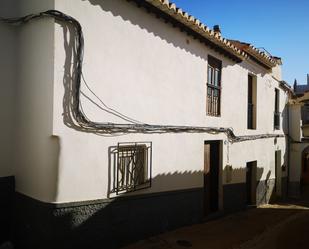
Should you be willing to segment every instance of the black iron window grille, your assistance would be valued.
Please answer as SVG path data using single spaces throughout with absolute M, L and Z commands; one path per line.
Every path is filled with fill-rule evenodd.
M 280 103 L 279 100 L 280 96 L 279 95 L 279 90 L 277 89 L 275 89 L 275 103 L 274 120 L 274 129 L 278 130 L 279 128 L 280 130 L 280 120 L 279 103 Z
M 253 111 L 254 105 L 252 103 L 248 103 L 248 110 L 247 119 L 248 117 L 247 124 L 247 128 L 249 129 L 253 129 L 254 125 L 253 127 Z
M 256 129 L 256 117 L 255 113 L 256 107 L 256 76 L 250 75 L 249 73 L 248 78 L 248 97 L 247 116 L 247 128 L 250 129 Z
M 131 192 L 151 187 L 152 156 L 152 142 L 146 142 L 144 143 L 119 143 L 111 152 L 112 165 L 113 165 L 112 179 L 113 179 L 111 192 L 114 193 L 119 194 L 127 192 Z
M 207 114 L 211 116 L 220 116 L 220 108 L 221 88 L 221 69 L 222 65 L 220 61 L 210 56 L 208 56 L 208 68 L 207 89 Z
M 278 130 L 280 129 L 280 112 L 276 112 L 275 110 L 274 115 L 274 128 Z

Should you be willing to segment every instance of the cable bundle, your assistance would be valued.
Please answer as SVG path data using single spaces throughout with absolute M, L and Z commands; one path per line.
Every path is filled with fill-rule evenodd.
M 76 56 L 74 62 L 74 72 L 75 76 L 73 86 L 74 91 L 73 98 L 71 103 L 72 107 L 71 108 L 74 119 L 80 127 L 89 132 L 104 134 L 117 134 L 140 133 L 150 134 L 173 133 L 204 133 L 215 134 L 224 133 L 230 142 L 237 142 L 267 138 L 285 137 L 284 135 L 272 134 L 267 134 L 244 136 L 236 136 L 234 133 L 232 128 L 208 127 L 188 126 L 158 125 L 144 124 L 125 116 L 127 120 L 132 123 L 126 124 L 121 124 L 105 122 L 102 123 L 94 122 L 87 118 L 82 109 L 80 101 L 81 89 L 81 82 L 83 78 L 82 67 L 83 63 L 84 41 L 82 28 L 79 22 L 74 18 L 56 10 L 49 10 L 37 14 L 33 14 L 18 18 L 4 18 L 0 17 L 0 21 L 9 24 L 21 25 L 37 19 L 51 17 L 57 20 L 71 24 L 73 26 L 76 33 L 75 40 L 75 48 Z M 120 113 L 110 108 L 109 108 L 114 113 Z M 87 83 L 85 82 L 86 86 L 88 87 Z

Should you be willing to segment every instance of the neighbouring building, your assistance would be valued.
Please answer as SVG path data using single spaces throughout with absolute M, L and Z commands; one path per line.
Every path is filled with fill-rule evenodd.
M 307 74 L 307 84 L 305 85 L 300 85 L 298 84 L 296 78 L 294 82 L 293 88 L 295 95 L 300 96 L 304 94 L 305 92 L 309 91 L 309 74 Z
M 2 110 L 0 187 L 3 195 L 0 218 L 2 229 L 12 226 L 11 238 L 19 248 L 116 248 L 126 243 L 182 226 L 200 222 L 206 217 L 220 213 L 226 213 L 269 202 L 273 198 L 284 197 L 287 191 L 288 163 L 287 133 L 288 135 L 287 105 L 291 91 L 281 79 L 281 59 L 260 51 L 250 44 L 224 38 L 218 26 L 210 29 L 199 21 L 166 0 L 44 0 L 5 0 L 0 2 L 0 17 L 18 17 L 54 9 L 73 17 L 81 24 L 84 36 L 84 60 L 81 62 L 83 41 L 76 22 L 58 12 L 47 12 L 33 20 L 29 16 L 19 25 L 0 24 L 1 44 L 0 48 L 1 102 Z
M 290 99 L 289 109 L 290 115 L 289 114 L 290 132 L 289 136 L 290 138 L 290 177 L 289 196 L 299 198 L 297 197 L 301 197 L 302 191 L 305 186 L 309 185 L 309 119 L 309 92 L 307 91 L 301 94 L 299 93 Z

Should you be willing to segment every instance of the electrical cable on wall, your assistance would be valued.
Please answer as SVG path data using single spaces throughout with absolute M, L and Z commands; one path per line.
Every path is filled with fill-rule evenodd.
M 99 99 L 100 102 L 112 113 L 131 123 L 125 124 L 121 124 L 106 122 L 95 122 L 90 120 L 83 111 L 80 100 L 80 96 L 84 93 L 81 92 L 81 81 L 84 80 L 86 87 L 98 98 L 95 94 L 89 87 L 84 79 L 82 71 L 84 50 L 84 39 L 81 24 L 74 18 L 56 10 L 49 10 L 37 14 L 33 14 L 18 18 L 4 18 L 0 17 L 0 21 L 9 24 L 21 25 L 37 19 L 51 17 L 58 21 L 69 23 L 73 26 L 76 33 L 75 42 L 76 57 L 74 61 L 74 67 L 76 76 L 73 88 L 74 90 L 72 105 L 72 114 L 75 120 L 80 127 L 88 131 L 93 131 L 94 133 L 115 134 L 142 133 L 146 134 L 177 133 L 204 133 L 215 134 L 224 133 L 230 142 L 237 142 L 269 138 L 284 137 L 284 135 L 278 134 L 265 134 L 245 136 L 236 136 L 234 133 L 232 128 L 212 127 L 188 126 L 162 125 L 156 125 L 146 124 L 130 118 L 109 107 Z

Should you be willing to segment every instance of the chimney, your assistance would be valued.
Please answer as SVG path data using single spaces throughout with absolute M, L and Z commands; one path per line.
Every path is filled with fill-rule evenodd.
M 307 74 L 307 85 L 309 85 L 309 74 Z
M 215 33 L 215 34 L 219 34 L 217 35 L 221 36 L 221 30 L 219 25 L 214 25 L 213 30 Z

